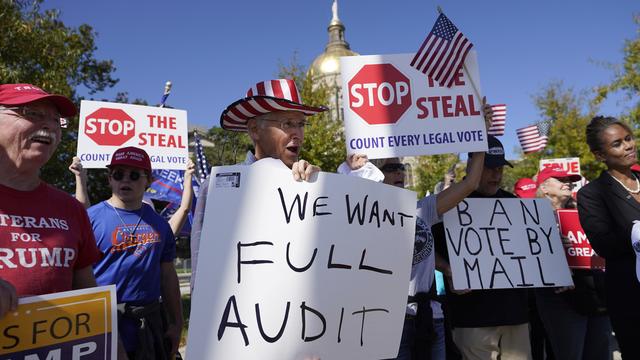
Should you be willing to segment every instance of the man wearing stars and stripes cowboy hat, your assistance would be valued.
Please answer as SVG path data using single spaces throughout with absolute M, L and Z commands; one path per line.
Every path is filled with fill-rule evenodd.
M 308 162 L 299 158 L 304 138 L 304 129 L 307 124 L 307 117 L 326 111 L 327 107 L 315 107 L 304 104 L 298 92 L 295 82 L 289 79 L 277 79 L 257 83 L 247 91 L 246 97 L 234 102 L 223 111 L 220 120 L 221 127 L 226 130 L 248 133 L 254 145 L 254 152 L 249 151 L 243 165 L 250 165 L 261 159 L 268 158 L 280 159 L 287 167 L 291 168 L 295 180 L 308 180 L 313 173 L 320 171 L 319 167 L 312 165 Z M 200 190 L 192 227 L 191 244 L 192 274 L 196 273 L 198 251 L 209 181 L 205 181 Z M 194 287 L 194 275 L 190 286 Z
M 302 104 L 302 102 L 294 81 L 287 79 L 278 79 L 258 83 L 248 90 L 246 97 L 235 102 L 228 106 L 223 112 L 220 119 L 220 124 L 223 129 L 233 131 L 248 132 L 255 147 L 255 154 L 248 153 L 248 159 L 253 156 L 256 160 L 267 157 L 278 158 L 294 171 L 294 176 L 298 175 L 303 179 L 307 178 L 301 173 L 296 175 L 296 168 L 292 167 L 298 160 L 304 137 L 304 127 L 306 123 L 306 117 L 328 110 L 323 107 L 315 107 Z M 300 160 L 299 166 L 309 166 L 304 160 Z

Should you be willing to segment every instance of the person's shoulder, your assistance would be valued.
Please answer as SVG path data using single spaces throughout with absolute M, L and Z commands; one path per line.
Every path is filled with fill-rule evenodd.
M 608 181 L 608 175 L 606 171 L 603 171 L 600 176 L 581 187 L 578 191 L 578 195 L 591 194 L 600 191 L 603 185 L 605 185 Z
M 94 205 L 93 205 L 87 209 L 87 213 L 88 213 L 90 217 L 94 216 L 99 213 L 103 211 L 104 211 L 105 207 L 104 205 L 104 201 L 101 201 Z
M 492 197 L 499 198 L 517 198 L 517 196 L 512 193 L 502 189 L 498 189 L 498 192 Z

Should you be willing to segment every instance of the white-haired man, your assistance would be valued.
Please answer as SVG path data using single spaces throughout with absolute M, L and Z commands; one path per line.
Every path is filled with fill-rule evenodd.
M 307 123 L 307 117 L 326 111 L 326 107 L 316 107 L 303 104 L 294 81 L 289 79 L 277 79 L 260 82 L 248 90 L 246 96 L 228 106 L 223 112 L 220 119 L 220 124 L 223 129 L 231 131 L 247 132 L 254 144 L 254 152 L 249 151 L 243 165 L 250 165 L 263 158 L 272 158 L 279 159 L 291 169 L 295 180 L 307 180 L 313 172 L 317 172 L 321 169 L 299 158 L 304 140 L 304 130 Z M 208 181 L 201 188 L 197 203 L 192 231 L 191 244 L 192 274 L 196 272 L 199 245 L 206 203 L 206 195 L 208 191 Z M 191 284 L 193 290 L 195 279 L 193 274 Z

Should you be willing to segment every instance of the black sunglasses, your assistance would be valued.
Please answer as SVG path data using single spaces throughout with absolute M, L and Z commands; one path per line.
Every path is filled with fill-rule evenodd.
M 136 181 L 140 179 L 142 177 L 146 177 L 147 175 L 138 171 L 129 171 L 129 179 L 132 181 Z M 125 172 L 121 170 L 117 170 L 113 172 L 112 171 L 111 176 L 112 178 L 117 181 L 121 181 L 123 180 L 125 176 Z
M 402 171 L 406 171 L 406 167 L 405 164 L 399 163 L 393 163 L 389 164 L 385 164 L 384 166 L 382 166 L 380 170 L 383 172 L 389 172 Z

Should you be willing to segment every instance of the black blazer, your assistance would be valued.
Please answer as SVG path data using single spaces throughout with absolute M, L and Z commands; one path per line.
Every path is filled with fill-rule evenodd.
M 634 220 L 640 220 L 640 203 L 633 198 L 608 172 L 604 171 L 598 178 L 578 191 L 578 208 L 580 222 L 593 248 L 598 254 L 606 259 L 606 281 L 607 293 L 610 303 L 609 310 L 613 311 L 612 305 L 624 305 L 618 301 L 631 303 L 640 299 L 640 284 L 636 276 L 636 256 L 631 244 L 631 232 Z

